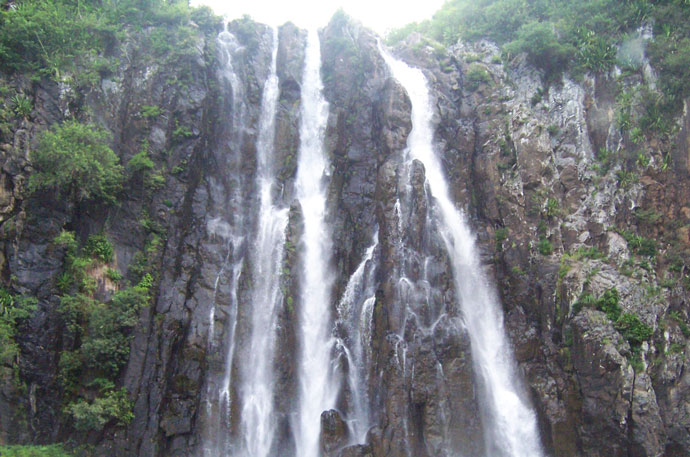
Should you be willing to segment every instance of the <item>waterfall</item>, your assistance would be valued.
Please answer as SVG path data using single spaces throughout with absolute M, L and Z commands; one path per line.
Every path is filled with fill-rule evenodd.
M 232 117 L 227 139 L 230 150 L 235 152 L 236 160 L 230 166 L 235 173 L 232 178 L 236 182 L 229 200 L 230 208 L 218 208 L 225 214 L 210 219 L 207 224 L 207 231 L 211 237 L 218 237 L 225 241 L 221 264 L 215 279 L 211 306 L 209 316 L 208 351 L 213 354 L 225 348 L 222 377 L 212 376 L 207 382 L 205 441 L 203 445 L 203 456 L 208 457 L 215 457 L 227 451 L 230 445 L 227 429 L 230 423 L 231 399 L 232 362 L 236 345 L 235 336 L 237 324 L 238 300 L 237 290 L 244 260 L 245 229 L 243 213 L 237 209 L 243 206 L 243 201 L 239 183 L 240 156 L 239 152 L 246 133 L 246 119 L 247 107 L 242 83 L 233 64 L 233 55 L 240 47 L 235 37 L 226 28 L 216 37 L 221 60 L 220 79 L 225 82 L 225 88 L 229 87 L 232 107 Z M 220 342 L 216 341 L 216 323 L 218 306 L 223 309 L 221 314 L 225 316 L 225 341 Z M 225 275 L 229 275 L 229 302 L 217 303 L 220 284 Z M 217 182 L 212 182 L 213 186 L 220 187 Z
M 278 31 L 273 28 L 273 47 L 270 73 L 263 90 L 257 147 L 257 188 L 260 195 L 258 225 L 251 255 L 253 286 L 251 296 L 251 339 L 249 343 L 249 350 L 252 360 L 244 365 L 240 390 L 241 394 L 241 434 L 243 438 L 243 455 L 250 457 L 266 457 L 270 454 L 275 428 L 275 420 L 273 412 L 274 378 L 272 366 L 275 349 L 275 338 L 278 307 L 282 300 L 280 288 L 280 277 L 288 215 L 288 209 L 279 207 L 274 203 L 275 173 L 273 165 L 276 109 L 279 95 L 278 79 L 276 71 Z
M 300 349 L 298 367 L 299 393 L 297 417 L 295 428 L 296 455 L 303 457 L 318 457 L 319 450 L 320 418 L 322 411 L 330 409 L 334 406 L 337 393 L 334 386 L 330 361 L 333 344 L 331 333 L 331 290 L 335 279 L 331 266 L 331 241 L 325 218 L 326 209 L 328 164 L 325 157 L 324 144 L 325 129 L 328 115 L 328 105 L 322 93 L 320 45 L 317 31 L 313 29 L 308 32 L 301 98 L 300 141 L 295 189 L 302 210 L 304 226 L 302 260 L 300 277 L 301 291 L 299 298 L 299 319 Z
M 432 216 L 443 239 L 452 265 L 456 292 L 470 338 L 475 372 L 482 388 L 484 414 L 483 423 L 486 439 L 487 455 L 505 457 L 537 457 L 543 455 L 538 434 L 536 416 L 526 400 L 521 395 L 520 382 L 509 344 L 503 328 L 503 318 L 500 304 L 482 269 L 476 249 L 473 236 L 462 212 L 456 208 L 450 197 L 449 189 L 433 144 L 432 107 L 425 77 L 421 71 L 391 57 L 379 46 L 380 51 L 394 76 L 407 91 L 412 105 L 412 130 L 408 138 L 405 159 L 409 164 L 416 159 L 424 165 L 426 173 L 426 183 L 433 198 Z
M 275 173 L 272 165 L 274 148 L 276 107 L 278 103 L 278 77 L 276 73 L 276 63 L 278 51 L 278 32 L 273 28 L 273 51 L 271 61 L 271 72 L 264 86 L 259 123 L 259 136 L 257 142 L 257 186 L 260 196 L 258 225 L 252 253 L 253 258 L 252 267 L 253 288 L 252 292 L 251 335 L 249 350 L 252 360 L 244 366 L 240 391 L 242 395 L 241 432 L 244 443 L 244 455 L 254 457 L 265 457 L 270 455 L 275 426 L 273 411 L 273 391 L 274 377 L 272 367 L 275 344 L 275 335 L 278 306 L 282 299 L 280 288 L 280 275 L 289 209 L 277 207 L 274 202 Z
M 347 384 L 352 397 L 348 421 L 351 440 L 351 444 L 364 443 L 371 423 L 369 404 L 369 400 L 366 387 L 366 368 L 371 360 L 371 325 L 373 308 L 375 301 L 375 269 L 374 254 L 378 244 L 378 232 L 375 232 L 372 245 L 366 250 L 364 257 L 355 271 L 350 277 L 337 308 L 339 325 L 345 333 L 344 337 L 338 339 L 337 343 L 347 360 L 348 372 Z

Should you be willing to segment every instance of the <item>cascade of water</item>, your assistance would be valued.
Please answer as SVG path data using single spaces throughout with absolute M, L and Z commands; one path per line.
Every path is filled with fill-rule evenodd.
M 380 51 L 394 76 L 408 92 L 412 106 L 412 130 L 408 138 L 406 156 L 407 161 L 418 160 L 422 162 L 426 171 L 427 183 L 434 200 L 433 216 L 446 246 L 453 269 L 455 287 L 471 342 L 475 371 L 482 387 L 483 405 L 486 410 L 484 424 L 488 455 L 506 457 L 538 457 L 543 455 L 538 434 L 535 414 L 520 393 L 520 382 L 504 330 L 500 305 L 482 270 L 472 234 L 461 211 L 456 208 L 452 202 L 440 161 L 434 150 L 433 142 L 432 107 L 425 77 L 421 71 L 393 58 L 379 46 Z
M 371 354 L 367 351 L 371 346 L 371 323 L 373 308 L 375 301 L 375 266 L 372 260 L 378 244 L 378 231 L 374 236 L 373 244 L 368 248 L 363 259 L 356 270 L 350 277 L 337 308 L 339 326 L 343 328 L 346 333 L 347 341 L 339 340 L 338 344 L 342 349 L 348 363 L 348 387 L 352 397 L 351 411 L 348 415 L 348 422 L 352 444 L 364 442 L 370 426 L 369 396 L 366 387 L 366 367 L 371 358 Z
M 231 445 L 227 430 L 230 425 L 232 365 L 236 345 L 235 336 L 237 324 L 238 300 L 237 291 L 244 261 L 245 241 L 243 212 L 236 210 L 243 205 L 239 175 L 235 173 L 230 175 L 234 185 L 232 193 L 228 199 L 230 208 L 218 208 L 226 215 L 209 219 L 207 230 L 210 235 L 220 237 L 226 241 L 225 251 L 221 265 L 215 279 L 212 304 L 209 314 L 209 352 L 214 353 L 225 347 L 222 376 L 210 376 L 207 387 L 207 397 L 205 441 L 203 445 L 203 456 L 208 457 L 216 457 L 227 452 Z M 227 143 L 230 150 L 234 152 L 234 163 L 229 164 L 229 168 L 235 172 L 240 169 L 240 151 L 246 132 L 246 101 L 242 83 L 233 63 L 233 54 L 241 48 L 234 35 L 225 28 L 216 38 L 221 62 L 219 71 L 221 80 L 225 81 L 224 89 L 231 98 L 231 124 L 227 134 Z M 217 303 L 219 285 L 226 274 L 230 282 L 227 287 L 229 294 L 227 302 Z M 217 308 L 223 309 L 220 315 L 225 319 L 223 342 L 216 341 L 216 321 L 218 312 Z M 211 182 L 213 187 L 219 189 L 213 193 L 222 194 L 220 183 Z
M 241 432 L 243 443 L 242 455 L 249 457 L 264 457 L 269 456 L 273 442 L 275 423 L 273 412 L 274 378 L 272 367 L 275 345 L 275 339 L 278 305 L 282 300 L 280 288 L 280 275 L 288 216 L 288 208 L 278 208 L 274 203 L 275 172 L 272 165 L 273 161 L 275 129 L 275 118 L 279 92 L 276 70 L 278 30 L 273 29 L 273 49 L 270 74 L 264 86 L 257 144 L 257 186 L 260 196 L 258 225 L 252 253 L 252 275 L 253 279 L 251 339 L 249 345 L 252 361 L 244 366 L 240 391 L 242 404 L 241 415 Z
M 329 106 L 322 93 L 320 46 L 317 30 L 310 30 L 308 34 L 301 97 L 300 143 L 296 181 L 296 194 L 302 210 L 304 225 L 299 315 L 300 348 L 298 374 L 299 384 L 299 399 L 297 421 L 295 431 L 296 454 L 302 457 L 317 457 L 319 453 L 320 412 L 334 407 L 336 395 L 330 363 L 333 341 L 331 337 L 331 291 L 334 279 L 331 264 L 331 239 L 325 219 L 327 191 L 326 187 L 327 163 L 324 150 L 324 138 Z

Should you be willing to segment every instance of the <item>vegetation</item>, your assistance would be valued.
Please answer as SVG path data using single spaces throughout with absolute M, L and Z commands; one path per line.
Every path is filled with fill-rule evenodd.
M 634 356 L 639 353 L 639 349 L 642 343 L 650 339 L 653 335 L 653 329 L 642 321 L 636 314 L 623 311 L 619 304 L 619 298 L 618 291 L 614 288 L 606 290 L 600 297 L 595 297 L 589 293 L 583 294 L 573 306 L 574 315 L 584 307 L 590 307 L 596 309 L 605 313 L 607 317 L 613 324 L 615 328 L 625 339 L 630 345 Z
M 19 349 L 16 343 L 17 327 L 21 321 L 30 317 L 36 306 L 37 302 L 35 298 L 24 296 L 14 296 L 6 289 L 0 287 L 0 366 L 3 365 L 9 366 L 13 365 L 19 354 Z
M 105 130 L 90 124 L 83 124 L 76 121 L 68 121 L 45 132 L 41 137 L 37 148 L 31 154 L 32 165 L 37 169 L 29 178 L 28 185 L 29 192 L 46 191 L 55 192 L 58 196 L 71 198 L 75 203 L 90 200 L 114 204 L 122 183 L 122 168 L 119 164 L 119 159 L 107 144 L 109 137 Z
M 73 233 L 64 230 L 53 242 L 65 251 L 65 265 L 63 274 L 58 281 L 58 288 L 63 292 L 58 310 L 64 327 L 64 339 L 59 361 L 59 379 L 69 401 L 64 411 L 72 420 L 76 430 L 101 430 L 107 423 L 126 424 L 131 420 L 131 403 L 125 389 L 116 389 L 115 384 L 129 357 L 131 333 L 137 322 L 139 313 L 149 302 L 148 290 L 153 284 L 153 277 L 149 275 L 134 285 L 115 291 L 107 302 L 98 301 L 95 292 L 95 282 L 90 273 L 95 263 L 106 264 L 112 261 L 114 253 L 112 246 L 103 233 L 90 235 L 81 250 Z M 116 274 L 123 278 L 116 270 L 106 269 L 106 275 L 110 278 Z
M 392 32 L 387 39 L 392 43 L 405 39 L 413 30 L 447 45 L 453 44 L 460 38 L 470 41 L 488 39 L 502 46 L 507 57 L 525 52 L 532 63 L 543 70 L 547 81 L 554 80 L 564 69 L 576 74 L 588 71 L 598 73 L 608 71 L 615 63 L 628 69 L 638 69 L 645 43 L 636 35 L 635 30 L 646 21 L 653 22 L 655 38 L 648 44 L 647 54 L 660 75 L 661 98 L 656 101 L 654 109 L 663 115 L 679 108 L 684 98 L 690 95 L 690 77 L 686 70 L 690 65 L 690 23 L 687 19 L 690 12 L 690 3 L 685 0 L 535 0 L 526 2 L 521 0 L 449 0 L 430 20 L 410 24 Z M 617 53 L 616 45 L 621 45 L 621 52 Z
M 79 67 L 88 68 L 97 73 L 108 69 L 108 62 L 104 58 L 107 48 L 130 33 L 149 28 L 150 44 L 156 55 L 162 56 L 170 62 L 177 62 L 190 55 L 194 47 L 194 28 L 192 22 L 204 33 L 216 34 L 221 25 L 221 19 L 213 14 L 208 7 L 190 8 L 186 2 L 154 0 L 24 0 L 14 3 L 12 8 L 3 8 L 0 12 L 0 60 L 6 70 L 34 73 L 39 77 L 45 76 L 58 77 Z
M 4 457 L 70 457 L 73 455 L 66 451 L 62 445 L 58 444 L 54 444 L 52 445 L 14 445 L 6 446 L 0 445 L 0 455 Z
M 509 232 L 508 228 L 502 227 L 499 228 L 495 230 L 495 242 L 496 250 L 498 251 L 502 250 L 502 245 L 504 241 L 508 238 Z
M 134 417 L 132 413 L 132 403 L 128 396 L 126 389 L 122 389 L 108 392 L 103 397 L 97 398 L 91 402 L 84 400 L 80 400 L 69 405 L 66 410 L 73 419 L 75 427 L 79 431 L 100 430 L 109 422 L 114 421 L 120 425 L 127 425 Z
M 110 263 L 113 259 L 114 251 L 112 246 L 103 233 L 90 235 L 84 247 L 84 252 L 90 256 L 105 263 Z
M 480 85 L 485 84 L 490 84 L 492 81 L 491 77 L 486 69 L 482 65 L 473 63 L 469 65 L 469 67 L 465 75 L 465 86 L 468 90 L 473 91 L 479 88 Z
M 657 251 L 657 244 L 654 240 L 640 236 L 630 231 L 622 229 L 615 230 L 625 239 L 628 244 L 629 249 L 635 254 L 645 256 L 655 256 Z
M 537 248 L 538 252 L 542 255 L 547 256 L 552 254 L 554 249 L 552 244 L 549 240 L 542 236 L 538 242 L 537 244 Z

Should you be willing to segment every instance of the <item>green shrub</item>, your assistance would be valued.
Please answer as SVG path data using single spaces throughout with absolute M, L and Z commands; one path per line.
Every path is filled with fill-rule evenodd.
M 28 118 L 33 110 L 33 104 L 29 98 L 22 94 L 17 94 L 12 97 L 11 101 L 13 105 L 13 110 L 16 115 L 23 118 Z
M 29 192 L 51 191 L 62 197 L 68 197 L 77 202 L 89 200 L 114 203 L 122 181 L 122 168 L 119 164 L 119 159 L 107 145 L 108 135 L 105 130 L 90 124 L 82 124 L 76 121 L 68 121 L 44 133 L 41 137 L 37 148 L 31 154 L 32 165 L 37 169 L 29 178 L 28 185 Z
M 106 271 L 106 277 L 110 280 L 114 282 L 118 282 L 122 280 L 123 276 L 121 272 L 116 269 L 110 268 L 109 267 Z
M 568 60 L 573 53 L 574 49 L 569 45 L 560 43 L 555 35 L 552 23 L 535 21 L 522 25 L 519 29 L 514 40 L 504 46 L 504 51 L 510 55 L 516 55 L 523 52 L 527 53 L 528 59 L 531 63 L 545 72 L 546 79 L 552 79 L 552 77 L 559 74 L 566 68 Z
M 649 340 L 653 335 L 653 331 L 651 327 L 641 321 L 638 316 L 632 313 L 624 313 L 616 320 L 614 326 L 619 331 L 632 347 L 638 347 L 645 341 Z
M 541 238 L 538 243 L 537 245 L 537 249 L 539 253 L 545 256 L 551 255 L 552 254 L 554 249 L 552 244 L 549 240 L 545 238 Z
M 178 141 L 185 139 L 190 138 L 194 136 L 193 132 L 188 128 L 185 126 L 177 124 L 177 127 L 174 129 L 173 134 L 173 138 Z
M 594 303 L 597 309 L 605 313 L 612 322 L 616 322 L 619 318 L 622 311 L 619 305 L 619 296 L 616 288 L 612 288 L 605 291 L 603 295 L 597 299 Z
M 630 231 L 621 229 L 615 230 L 622 236 L 623 236 L 627 243 L 630 250 L 635 254 L 652 257 L 656 255 L 657 249 L 657 245 L 654 240 L 637 235 Z
M 54 244 L 61 247 L 65 250 L 67 255 L 72 255 L 76 254 L 78 248 L 78 244 L 76 240 L 73 232 L 62 230 L 60 234 L 53 239 Z
M 81 400 L 71 403 L 65 408 L 65 412 L 72 418 L 75 429 L 82 431 L 101 431 L 107 423 L 113 422 L 119 425 L 127 425 L 134 417 L 132 411 L 133 403 L 130 399 L 126 389 L 122 389 L 109 392 L 102 397 L 97 398 L 90 402 L 85 400 Z
M 162 111 L 159 106 L 151 105 L 142 105 L 141 109 L 140 110 L 140 115 L 145 118 L 156 118 L 160 116 L 162 112 Z
M 492 81 L 491 76 L 485 68 L 479 64 L 470 64 L 465 75 L 465 86 L 468 90 L 473 91 L 479 88 L 480 85 L 485 84 L 490 84 Z
M 509 230 L 504 227 L 502 227 L 495 230 L 495 237 L 496 249 L 499 250 L 502 248 L 502 243 L 507 239 L 509 234 Z
M 602 252 L 595 246 L 589 247 L 582 246 L 578 248 L 575 252 L 574 257 L 579 260 L 580 259 L 585 258 L 594 260 L 601 259 L 607 256 Z
M 554 198 L 548 198 L 546 202 L 545 209 L 545 214 L 547 218 L 553 218 L 558 217 L 561 213 L 560 206 L 558 200 Z
M 587 70 L 597 73 L 607 72 L 615 63 L 616 59 L 616 48 L 604 35 L 596 33 L 591 30 L 579 30 L 577 34 L 577 42 L 576 46 L 578 50 L 576 57 L 578 64 Z
M 16 343 L 15 339 L 19 322 L 30 317 L 36 308 L 38 302 L 35 298 L 27 296 L 14 296 L 4 288 L 0 288 L 0 365 L 12 365 L 14 361 L 19 354 L 19 348 Z
M 98 303 L 92 304 L 88 312 L 88 324 L 81 348 L 84 362 L 87 367 L 98 372 L 103 372 L 110 376 L 115 376 L 126 363 L 128 358 L 130 349 L 129 344 L 131 336 L 131 331 L 137 323 L 139 312 L 148 302 L 148 297 L 146 289 L 142 287 L 131 287 L 116 292 L 108 304 Z
M 142 174 L 150 171 L 154 169 L 155 165 L 148 155 L 148 150 L 144 149 L 138 153 L 133 156 L 128 162 L 126 166 L 129 173 L 134 174 Z
M 112 245 L 103 233 L 93 234 L 89 236 L 84 247 L 84 252 L 88 255 L 105 263 L 109 263 L 113 260 L 114 250 Z

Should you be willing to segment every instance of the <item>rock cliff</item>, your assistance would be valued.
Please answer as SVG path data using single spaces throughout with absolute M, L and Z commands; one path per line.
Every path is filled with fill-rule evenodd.
M 248 345 L 251 289 L 263 278 L 252 277 L 250 243 L 257 226 L 256 149 L 263 86 L 270 71 L 273 30 L 245 19 L 229 23 L 227 30 L 197 31 L 193 47 L 176 61 L 152 59 L 141 36 L 128 37 L 111 49 L 121 64 L 89 88 L 4 74 L 2 84 L 30 97 L 34 108 L 24 118 L 3 113 L 0 186 L 0 270 L 3 286 L 13 294 L 37 298 L 36 310 L 17 324 L 18 357 L 0 366 L 0 442 L 77 441 L 94 445 L 95 455 L 148 456 L 199 456 L 209 446 L 228 446 L 240 439 L 237 383 L 230 383 L 225 401 L 220 395 L 227 377 L 240 376 L 252 357 Z M 538 71 L 520 56 L 506 63 L 492 43 L 462 44 L 440 51 L 415 34 L 392 52 L 424 72 L 431 90 L 435 115 L 435 139 L 456 206 L 465 212 L 478 238 L 483 264 L 502 301 L 506 328 L 528 396 L 536 411 L 544 450 L 552 456 L 682 456 L 690 454 L 690 381 L 686 372 L 690 310 L 686 266 L 690 260 L 690 115 L 686 106 L 672 138 L 632 137 L 617 125 L 615 101 L 618 90 L 648 83 L 646 73 L 590 75 L 545 86 Z M 423 164 L 412 164 L 408 187 L 400 176 L 402 156 L 412 126 L 409 97 L 387 68 L 373 33 L 339 14 L 320 32 L 324 91 L 329 107 L 325 146 L 329 162 L 327 220 L 332 229 L 335 284 L 333 292 L 334 334 L 346 343 L 333 350 L 339 389 L 336 408 L 321 415 L 321 448 L 326 456 L 428 456 L 483 455 L 487 446 L 469 336 L 463 327 L 448 257 L 440 234 L 427 229 L 431 206 Z M 108 267 L 134 283 L 143 269 L 152 275 L 150 298 L 128 336 L 129 354 L 115 382 L 128 391 L 134 417 L 124 425 L 111 420 L 100 429 L 78 429 L 65 416 L 67 390 L 58 374 L 72 345 L 60 305 L 59 278 L 66 270 L 67 251 L 53 240 L 66 229 L 82 244 L 93 234 L 103 232 L 115 250 Z M 299 141 L 300 94 L 306 32 L 288 23 L 278 29 L 277 73 L 280 89 L 275 132 L 278 201 L 290 210 L 282 272 L 275 369 L 276 455 L 294 456 L 293 420 L 296 392 L 297 316 L 302 215 L 293 190 Z M 115 205 L 79 203 L 26 189 L 32 170 L 31 154 L 47 127 L 73 117 L 98 124 L 111 133 L 110 146 L 124 165 L 145 146 L 160 178 L 154 185 L 130 176 Z M 370 425 L 364 440 L 350 434 L 347 422 L 357 400 L 348 379 L 353 370 L 343 349 L 356 336 L 337 306 L 373 244 L 366 277 L 374 294 L 364 368 Z M 93 269 L 98 298 L 107 302 L 115 289 L 104 270 Z M 399 199 L 405 199 L 408 213 L 400 215 Z

